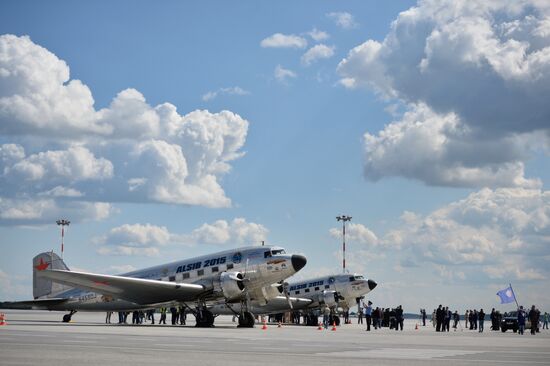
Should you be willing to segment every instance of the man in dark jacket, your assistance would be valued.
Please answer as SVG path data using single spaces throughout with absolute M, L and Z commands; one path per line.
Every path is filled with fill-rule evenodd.
M 478 314 L 479 330 L 480 333 L 483 332 L 484 328 L 485 313 L 484 312 L 481 308 Z
M 442 305 L 439 305 L 438 309 L 436 311 L 436 332 L 440 332 L 441 330 L 441 326 L 443 322 L 444 318 L 444 310 L 442 309 Z

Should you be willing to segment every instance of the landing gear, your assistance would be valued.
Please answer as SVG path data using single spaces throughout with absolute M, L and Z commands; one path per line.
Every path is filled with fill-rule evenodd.
M 63 317 L 62 321 L 65 323 L 69 323 L 71 321 L 72 315 L 76 313 L 76 311 L 75 310 L 71 310 L 69 314 L 65 314 Z
M 213 327 L 214 323 L 214 316 L 212 312 L 206 309 L 197 309 L 199 310 L 195 313 L 196 323 L 196 327 Z
M 337 326 L 341 325 L 340 324 L 340 320 L 339 316 L 335 315 L 331 315 L 333 316 L 330 316 L 329 321 L 331 325 L 334 324 Z
M 238 327 L 247 328 L 253 328 L 255 323 L 255 319 L 253 314 L 251 312 L 245 311 L 239 315 L 238 322 Z

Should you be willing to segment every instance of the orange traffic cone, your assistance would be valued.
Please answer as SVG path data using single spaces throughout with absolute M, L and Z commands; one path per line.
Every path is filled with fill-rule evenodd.
M 261 329 L 263 330 L 267 330 L 267 327 L 265 319 L 263 322 L 263 325 Z
M 5 315 L 4 313 L 0 313 L 0 326 L 8 325 L 7 324 L 7 322 L 5 320 Z
M 337 330 L 336 325 L 335 321 L 334 323 L 333 321 L 333 326 L 331 330 L 334 331 L 336 331 Z
M 318 323 L 318 328 L 316 329 L 320 330 L 323 330 L 324 329 L 321 322 Z

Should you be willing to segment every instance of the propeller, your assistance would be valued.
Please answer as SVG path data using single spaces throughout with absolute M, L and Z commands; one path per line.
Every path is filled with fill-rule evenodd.
M 282 282 L 281 286 L 282 285 L 283 292 L 286 299 L 291 310 L 292 309 L 293 311 L 293 305 L 291 300 L 290 299 L 290 295 L 288 289 L 288 282 L 280 281 Z

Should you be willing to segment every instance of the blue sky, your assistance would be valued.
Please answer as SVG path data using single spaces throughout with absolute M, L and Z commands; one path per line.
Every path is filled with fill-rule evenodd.
M 31 297 L 30 259 L 38 252 L 59 248 L 59 230 L 53 222 L 63 215 L 73 220 L 66 237 L 66 261 L 71 268 L 110 273 L 265 240 L 308 255 L 308 265 L 301 276 L 341 271 L 339 227 L 334 217 L 342 213 L 353 216 L 347 252 L 349 268 L 381 283 L 370 297 L 382 306 L 402 304 L 410 310 L 446 303 L 459 308 L 497 305 L 496 291 L 512 281 L 520 298 L 548 307 L 550 243 L 549 142 L 550 50 L 549 9 L 542 4 L 451 2 L 446 6 L 430 1 L 267 2 L 56 2 L 9 1 L 0 5 L 0 71 L 0 188 L 0 244 L 5 254 L 0 260 L 1 299 L 23 299 Z

